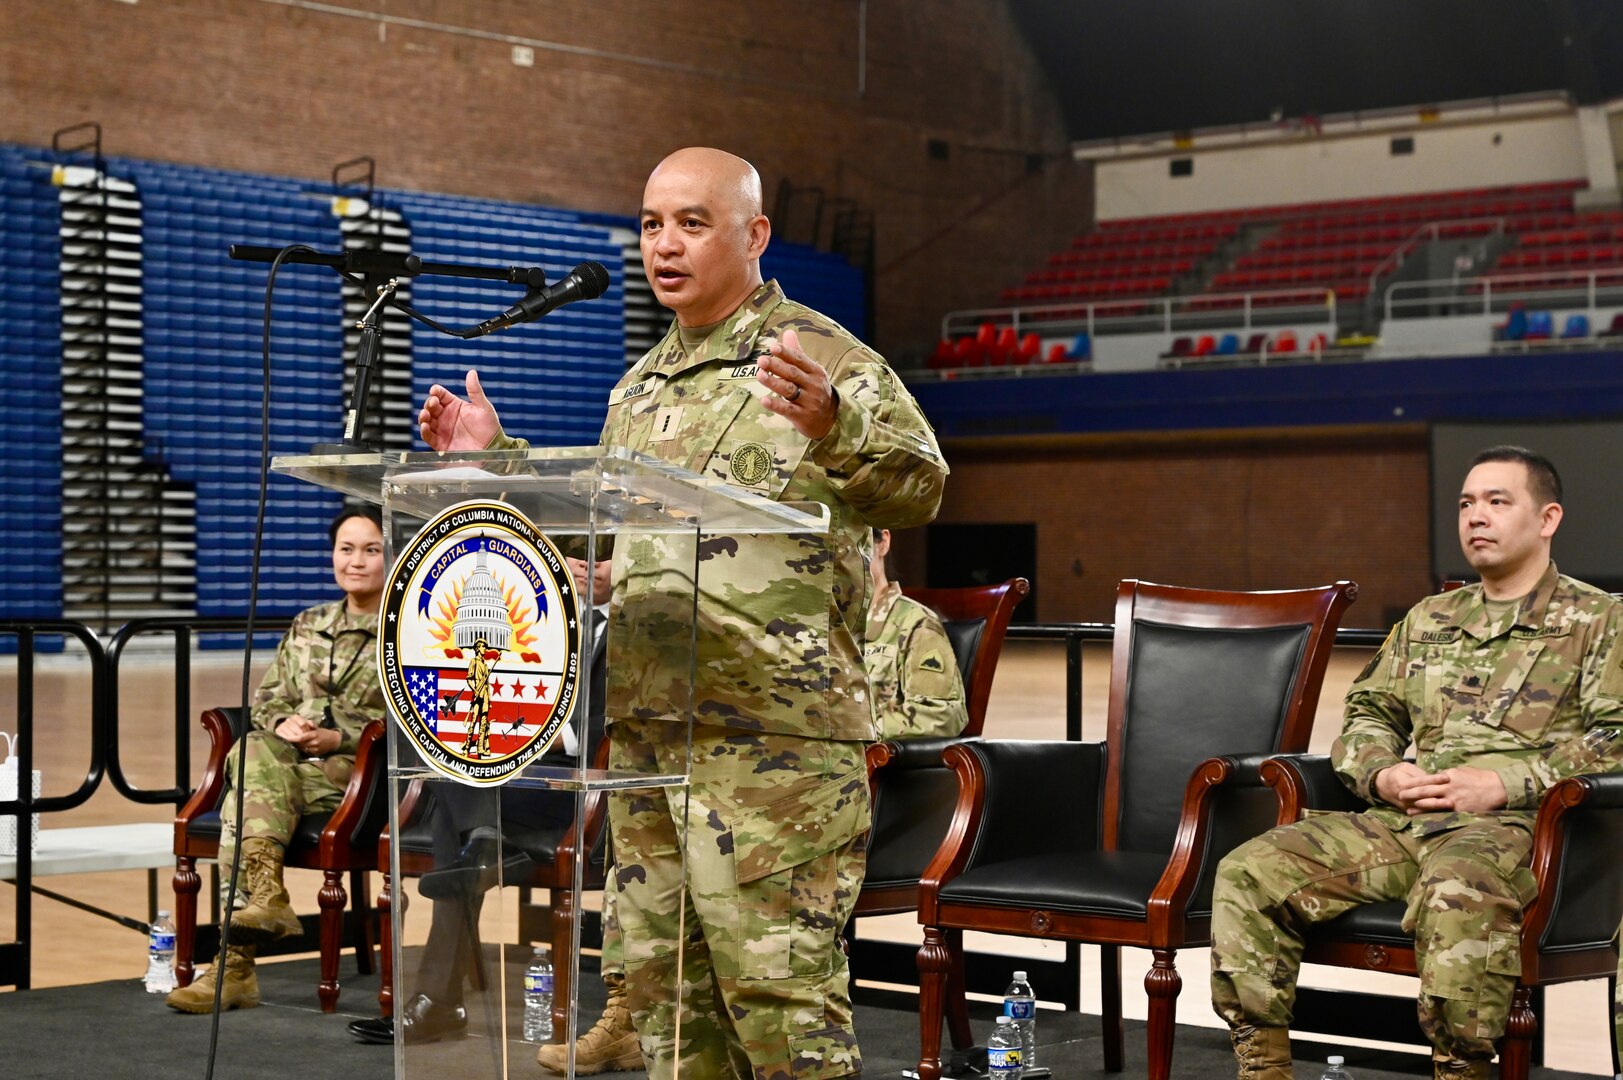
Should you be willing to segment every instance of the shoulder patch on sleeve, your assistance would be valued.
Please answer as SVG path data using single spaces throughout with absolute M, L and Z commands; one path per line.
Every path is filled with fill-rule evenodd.
M 946 672 L 946 666 L 940 652 L 936 650 L 930 650 L 920 659 L 919 664 L 921 669 L 934 672 Z
M 1395 625 L 1389 632 L 1386 638 L 1354 680 L 1354 684 L 1363 682 L 1370 678 L 1379 668 L 1395 638 L 1399 627 Z

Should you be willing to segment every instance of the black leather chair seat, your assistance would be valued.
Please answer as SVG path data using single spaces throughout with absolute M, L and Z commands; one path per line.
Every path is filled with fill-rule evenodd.
M 1401 923 L 1406 907 L 1403 901 L 1387 901 L 1358 906 L 1312 931 L 1312 935 L 1323 934 L 1334 940 L 1354 940 L 1371 943 L 1404 946 L 1413 946 L 1413 934 L 1403 930 Z
M 998 862 L 968 870 L 942 887 L 939 894 L 944 903 L 1023 906 L 1084 915 L 1145 919 L 1149 896 L 1167 867 L 1165 853 L 1093 852 L 1084 854 L 1042 855 Z M 1207 917 L 1210 911 L 1191 912 L 1191 917 Z
M 314 846 L 320 844 L 321 834 L 332 815 L 330 811 L 302 816 L 295 829 L 291 844 L 297 846 Z M 218 810 L 204 813 L 192 819 L 187 829 L 187 835 L 201 839 L 211 839 L 217 842 L 221 834 L 221 816 Z

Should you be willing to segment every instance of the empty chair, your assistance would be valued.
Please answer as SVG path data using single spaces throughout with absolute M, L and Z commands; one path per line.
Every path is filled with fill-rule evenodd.
M 1216 342 L 1214 335 L 1201 335 L 1195 344 L 1190 354 L 1191 356 L 1202 357 L 1210 354 L 1215 350 Z
M 1056 363 L 1065 362 L 1070 359 L 1066 351 L 1067 347 L 1064 342 L 1054 342 L 1049 345 L 1045 359 L 1046 363 Z
M 1213 352 L 1214 355 L 1227 356 L 1237 354 L 1239 347 L 1239 339 L 1237 333 L 1229 332 L 1221 336 Z
M 1267 340 L 1266 332 L 1252 333 L 1247 340 L 1243 352 L 1249 354 L 1256 354 L 1261 352 L 1265 345 Z
M 1290 330 L 1283 330 L 1276 334 L 1268 347 L 1267 351 L 1274 354 L 1293 354 L 1298 351 L 1299 345 L 1295 332 Z
M 938 369 L 955 366 L 956 360 L 953 341 L 947 338 L 940 338 L 937 343 L 927 362 L 927 366 L 932 369 Z
M 1091 337 L 1088 332 L 1084 331 L 1078 333 L 1073 340 L 1069 352 L 1069 358 L 1074 361 L 1088 360 L 1091 356 Z
M 1034 332 L 1029 332 L 1022 337 L 1015 353 L 1015 362 L 1022 364 L 1031 363 L 1038 359 L 1042 344 L 1040 336 Z
M 1601 332 L 1597 337 L 1606 338 L 1618 336 L 1623 336 L 1623 312 L 1616 312 L 1612 317 L 1607 329 Z
M 1123 1041 L 1119 949 L 1126 944 L 1154 949 L 1154 966 L 1144 979 L 1149 1001 L 1149 1077 L 1166 1080 L 1170 1072 L 1175 1002 L 1181 983 L 1175 967 L 1176 950 L 1209 946 L 1210 890 L 1217 863 L 1229 849 L 1274 825 L 1277 815 L 1256 774 L 1264 757 L 1306 746 L 1325 670 L 1342 613 L 1357 594 L 1351 582 L 1292 592 L 1240 593 L 1181 588 L 1128 580 L 1118 587 L 1106 740 L 1100 744 L 966 739 L 942 752 L 959 785 L 951 828 L 919 882 L 918 907 L 925 938 L 919 952 L 920 1080 L 942 1080 L 940 1046 L 943 1015 L 960 1008 L 965 986 L 964 930 L 1100 944 L 1105 1069 L 1121 1072 Z M 970 1032 L 950 1029 L 953 1047 L 966 1049 Z M 1032 798 L 1039 798 L 1041 827 L 1032 828 Z
M 988 362 L 998 365 L 1008 364 L 1013 360 L 1017 345 L 1017 331 L 1012 326 L 1002 328 L 998 333 Z
M 1550 311 L 1535 311 L 1527 314 L 1527 325 L 1525 340 L 1547 340 L 1553 335 L 1553 318 Z
M 1584 313 L 1572 313 L 1567 316 L 1560 335 L 1561 339 L 1587 339 L 1590 335 L 1590 323 L 1588 315 Z
M 1173 340 L 1168 351 L 1162 355 L 1166 358 L 1181 358 L 1190 355 L 1193 345 L 1193 339 L 1188 336 L 1179 336 Z

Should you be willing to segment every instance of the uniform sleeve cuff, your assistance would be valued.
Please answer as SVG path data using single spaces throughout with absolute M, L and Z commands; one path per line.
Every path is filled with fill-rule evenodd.
M 1524 763 L 1512 760 L 1502 761 L 1481 765 L 1499 776 L 1504 787 L 1507 799 L 1506 808 L 1516 810 L 1537 810 L 1542 794 L 1533 771 Z
M 838 397 L 835 424 L 823 438 L 811 444 L 810 453 L 814 462 L 825 469 L 838 473 L 847 472 L 846 467 L 866 443 L 871 423 L 871 415 L 866 408 L 847 397 Z

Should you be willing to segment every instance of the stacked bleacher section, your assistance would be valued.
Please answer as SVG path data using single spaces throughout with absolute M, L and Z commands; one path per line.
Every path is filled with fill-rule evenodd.
M 0 561 L 0 617 L 10 619 L 59 618 L 62 608 L 61 540 L 62 458 L 61 367 L 60 210 L 49 172 L 29 164 L 38 157 L 23 148 L 0 145 L 0 326 L 5 329 L 0 341 L 0 397 L 5 400 L 7 418 L 6 497 L 0 505 L 0 537 L 4 537 L 4 556 Z
M 278 247 L 298 242 L 330 253 L 344 248 L 346 231 L 327 185 L 200 167 L 109 158 L 106 173 L 134 186 L 141 210 L 140 452 L 191 498 L 187 536 L 169 538 L 170 551 L 192 556 L 199 615 L 241 615 L 249 594 L 262 401 L 261 320 L 268 266 L 228 260 L 233 242 Z M 483 199 L 379 190 L 374 202 L 399 218 L 391 225 L 424 260 L 490 266 L 541 266 L 554 281 L 588 258 L 608 267 L 612 285 L 603 299 L 561 308 L 540 321 L 465 343 L 413 322 L 406 347 L 386 355 L 387 379 L 408 381 L 413 403 L 436 381 L 460 387 L 465 370 L 475 366 L 509 429 L 539 445 L 592 444 L 599 434 L 609 391 L 634 356 L 665 331 L 670 314 L 654 305 L 637 259 L 634 220 Z M 0 308 L 7 330 L 3 386 L 13 424 L 12 475 L 22 481 L 0 540 L 0 585 L 10 617 L 62 616 L 62 333 L 58 189 L 52 186 L 53 154 L 38 148 L 0 146 Z M 352 349 L 346 348 L 342 280 L 327 268 L 284 265 L 277 278 L 271 347 L 270 454 L 300 454 L 341 434 Z M 340 501 L 336 494 L 272 475 L 258 599 L 265 614 L 289 614 L 334 593 L 325 529 Z M 861 335 L 867 323 L 863 275 L 840 258 L 779 242 L 763 263 L 793 297 L 824 310 Z M 482 322 L 518 301 L 522 288 L 477 279 L 424 277 L 412 281 L 411 304 L 451 327 Z M 413 409 L 401 410 L 397 444 L 419 447 Z M 647 313 L 637 336 L 627 334 L 627 291 Z
M 1560 253 L 1574 265 L 1586 258 L 1623 256 L 1623 214 L 1574 216 L 1573 196 L 1586 182 L 1572 180 L 1533 184 L 1116 220 L 1100 223 L 1000 295 L 1005 307 L 950 316 L 928 366 L 940 368 L 1087 360 L 1087 341 L 1072 337 L 1081 325 L 1091 334 L 1146 330 L 1148 318 L 1173 327 L 1180 317 L 1219 317 L 1232 310 L 1331 308 L 1345 324 L 1364 317 L 1364 302 L 1402 262 L 1405 255 L 1430 242 L 1501 234 L 1549 238 L 1534 242 L 1541 252 Z M 1242 348 L 1237 342 L 1252 336 L 1236 325 L 1231 340 L 1218 325 L 1202 355 L 1258 355 L 1291 343 L 1265 334 L 1257 349 Z M 1039 334 L 1035 349 L 1024 342 L 1031 332 Z M 1178 356 L 1194 354 L 1198 336 Z M 1298 345 L 1276 351 L 1310 351 Z M 1529 264 L 1542 256 L 1522 254 Z

